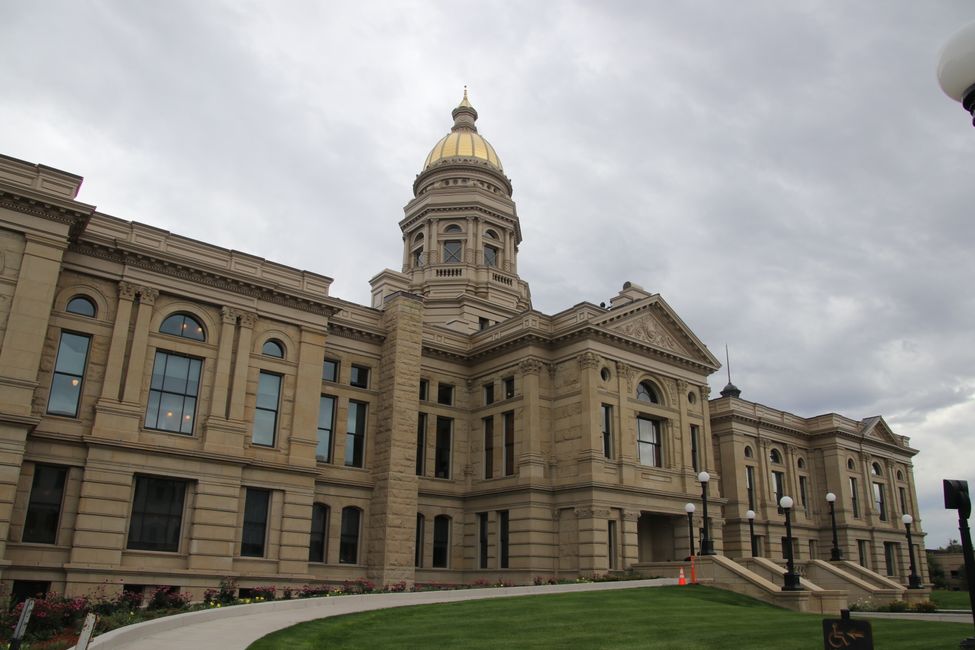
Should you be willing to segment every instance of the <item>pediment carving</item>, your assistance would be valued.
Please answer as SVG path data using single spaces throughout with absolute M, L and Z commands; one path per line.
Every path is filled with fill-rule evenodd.
M 657 347 L 688 356 L 688 350 L 676 340 L 666 327 L 651 314 L 645 314 L 638 317 L 630 319 L 609 328 L 619 333 L 636 339 Z

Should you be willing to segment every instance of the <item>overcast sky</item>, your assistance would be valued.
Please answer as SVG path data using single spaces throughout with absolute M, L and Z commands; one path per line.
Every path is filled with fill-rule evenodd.
M 368 279 L 384 268 L 400 269 L 402 250 L 398 222 L 428 151 L 451 126 L 450 112 L 468 84 L 480 132 L 494 145 L 513 184 L 523 231 L 518 272 L 531 286 L 535 309 L 552 314 L 582 301 L 606 302 L 628 279 L 662 295 L 717 356 L 730 345 L 733 377 L 744 398 L 807 416 L 833 411 L 857 419 L 879 414 L 919 450 L 915 471 L 929 548 L 958 536 L 956 519 L 942 508 L 941 478 L 963 478 L 975 484 L 975 211 L 975 132 L 962 108 L 941 93 L 934 75 L 939 48 L 951 33 L 975 18 L 975 6 L 966 1 L 756 2 L 528 2 L 70 1 L 6 0 L 0 7 L 0 152 L 85 176 L 79 199 L 111 214 L 333 277 L 332 296 L 368 304 Z M 714 396 L 727 381 L 724 369 L 710 379 Z

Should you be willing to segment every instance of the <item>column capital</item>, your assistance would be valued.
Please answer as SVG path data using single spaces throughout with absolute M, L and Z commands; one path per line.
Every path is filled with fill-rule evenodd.
M 252 312 L 248 312 L 240 311 L 238 315 L 240 319 L 241 326 L 250 329 L 252 329 L 256 323 L 258 317 L 256 313 Z
M 581 368 L 586 369 L 595 369 L 600 365 L 601 361 L 600 356 L 592 352 L 587 351 L 582 353 L 578 356 L 578 362 Z
M 222 323 L 228 324 L 235 325 L 239 316 L 238 311 L 232 308 L 227 306 L 222 306 L 221 311 Z
M 536 359 L 529 358 L 524 360 L 519 363 L 519 370 L 522 374 L 529 375 L 538 375 L 543 367 L 543 363 Z
M 119 299 L 133 301 L 138 291 L 137 287 L 131 283 L 124 281 L 120 281 L 117 288 Z
M 155 302 L 159 295 L 159 291 L 153 288 L 144 286 L 140 286 L 138 289 L 139 298 L 141 304 L 152 306 Z

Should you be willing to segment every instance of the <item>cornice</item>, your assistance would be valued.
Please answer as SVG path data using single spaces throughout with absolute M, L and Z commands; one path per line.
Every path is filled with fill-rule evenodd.
M 350 324 L 329 320 L 328 327 L 328 333 L 337 335 L 345 338 L 354 340 L 380 344 L 385 341 L 386 335 L 383 333 L 354 326 Z
M 520 225 L 519 218 L 515 215 L 510 215 L 489 209 L 480 205 L 464 205 L 452 206 L 427 206 L 398 222 L 401 230 L 406 231 L 417 222 L 438 213 L 475 212 L 508 223 L 517 232 L 519 244 L 521 240 Z
M 327 317 L 334 315 L 340 310 L 327 302 L 301 297 L 279 291 L 270 286 L 258 284 L 259 280 L 232 277 L 225 273 L 197 268 L 187 264 L 165 259 L 147 252 L 138 252 L 81 241 L 68 246 L 70 251 L 83 255 L 149 271 L 162 275 L 188 281 L 294 309 Z
M 72 241 L 76 240 L 84 230 L 95 208 L 82 204 L 74 204 L 84 206 L 83 209 L 54 201 L 30 197 L 20 193 L 15 193 L 8 190 L 0 190 L 0 208 L 5 208 L 20 213 L 38 217 L 59 223 L 69 225 L 69 236 Z

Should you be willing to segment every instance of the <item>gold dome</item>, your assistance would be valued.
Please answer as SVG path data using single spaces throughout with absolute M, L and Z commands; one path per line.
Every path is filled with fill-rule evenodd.
M 499 171 L 503 171 L 500 160 L 494 148 L 487 140 L 477 133 L 477 129 L 474 124 L 477 118 L 477 112 L 468 101 L 466 87 L 462 101 L 452 112 L 455 122 L 451 132 L 445 136 L 433 147 L 424 164 L 424 170 L 429 169 L 436 164 L 442 161 L 455 158 L 465 158 L 485 161 Z

